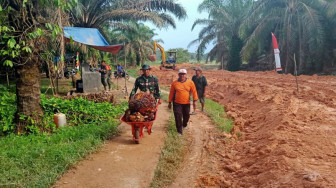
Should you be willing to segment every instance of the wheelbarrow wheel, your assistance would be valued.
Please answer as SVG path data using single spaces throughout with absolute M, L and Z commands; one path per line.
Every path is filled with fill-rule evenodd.
M 136 144 L 139 144 L 140 132 L 140 128 L 138 127 L 134 129 L 136 130 L 135 131 L 134 136 L 136 140 L 135 141 Z

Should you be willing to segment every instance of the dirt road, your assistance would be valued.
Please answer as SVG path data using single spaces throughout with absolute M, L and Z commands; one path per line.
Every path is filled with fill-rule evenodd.
M 205 172 L 199 175 L 198 186 L 239 187 L 336 187 L 336 78 L 331 76 L 299 76 L 299 93 L 296 89 L 295 78 L 290 75 L 278 74 L 274 72 L 234 72 L 212 70 L 203 72 L 208 79 L 209 87 L 208 96 L 226 107 L 228 115 L 234 119 L 235 127 L 233 133 L 238 136 L 242 135 L 239 140 L 233 140 L 226 144 L 222 137 L 214 135 L 214 142 L 207 143 L 205 147 L 209 148 L 209 164 L 213 163 L 212 168 L 216 169 L 215 173 Z M 162 86 L 169 86 L 173 77 L 177 77 L 177 71 L 167 71 L 163 74 L 158 74 L 159 70 L 155 69 L 154 74 L 158 75 Z M 177 68 L 187 68 L 191 65 L 181 65 Z M 195 72 L 189 69 L 189 77 Z
M 145 132 L 144 137 L 140 142 L 140 144 L 135 144 L 132 139 L 131 126 L 123 123 L 120 125 L 121 135 L 113 139 L 107 141 L 100 151 L 91 155 L 86 159 L 82 161 L 74 168 L 67 173 L 56 183 L 54 187 L 68 188 L 79 187 L 90 187 L 94 188 L 99 187 L 112 187 L 125 188 L 130 187 L 134 188 L 139 187 L 148 187 L 152 180 L 154 173 L 161 151 L 161 147 L 163 146 L 166 134 L 166 126 L 171 113 L 167 108 L 167 103 L 164 103 L 159 106 L 157 118 L 153 126 L 154 133 L 149 135 Z M 133 85 L 132 81 L 127 84 L 128 90 L 129 92 L 131 90 Z M 119 83 L 122 85 L 123 82 Z
M 131 139 L 132 138 L 130 126 L 126 124 L 120 124 L 121 135 L 111 140 L 107 141 L 100 151 L 89 156 L 86 160 L 82 161 L 74 168 L 64 175 L 54 186 L 63 188 L 70 187 L 133 187 L 139 187 L 144 188 L 149 186 L 153 177 L 154 173 L 165 138 L 165 128 L 171 113 L 167 108 L 167 104 L 165 101 L 159 108 L 157 119 L 153 127 L 154 131 L 150 136 L 146 134 L 140 144 L 136 145 Z M 211 158 L 205 143 L 210 143 L 214 141 L 213 135 L 218 134 L 217 130 L 211 122 L 209 118 L 204 113 L 198 112 L 198 114 L 192 116 L 188 125 L 189 129 L 184 131 L 184 136 L 188 139 L 189 149 L 181 166 L 177 170 L 178 176 L 170 187 L 196 187 L 198 183 L 199 174 L 203 174 L 213 170 L 207 159 Z M 127 83 L 128 91 L 132 88 L 134 79 Z M 120 89 L 124 87 L 123 82 L 119 82 Z M 169 93 L 163 90 L 162 93 Z
M 190 121 L 188 125 L 188 130 L 184 131 L 184 135 L 188 139 L 189 145 L 189 150 L 185 157 L 183 162 L 177 172 L 178 176 L 174 181 L 169 187 L 174 188 L 178 187 L 183 188 L 198 187 L 199 185 L 198 181 L 200 174 L 207 174 L 213 172 L 213 168 L 209 164 L 213 163 L 209 160 L 210 158 L 207 145 L 214 140 L 214 135 L 217 135 L 219 132 L 211 122 L 209 117 L 199 111 L 197 115 L 192 115 Z
M 208 97 L 225 106 L 228 115 L 234 119 L 235 126 L 232 132 L 234 138 L 229 141 L 222 134 L 217 132 L 206 116 L 200 113 L 192 118 L 186 135 L 190 140 L 190 149 L 182 167 L 178 169 L 179 175 L 171 187 L 336 187 L 336 78 L 329 76 L 299 76 L 299 93 L 296 89 L 295 78 L 290 75 L 281 75 L 274 72 L 233 72 L 210 70 L 204 72 L 209 84 Z M 163 144 L 164 132 L 164 125 L 153 125 L 157 130 L 150 136 L 146 136 L 140 145 L 132 145 L 129 127 L 125 126 L 125 130 L 121 136 L 108 142 L 101 152 L 92 155 L 89 160 L 82 161 L 78 167 L 67 174 L 57 183 L 58 187 L 71 187 L 81 185 L 85 187 L 137 187 L 148 187 L 151 177 L 141 174 L 145 169 L 149 174 L 153 174 L 160 151 L 159 147 L 152 148 L 152 142 L 158 141 L 158 145 Z M 177 71 L 161 71 L 155 66 L 151 72 L 159 77 L 160 85 L 168 87 L 177 77 Z M 143 158 L 145 154 L 135 155 L 139 153 L 152 152 L 152 158 L 148 157 Z M 167 109 L 164 103 L 159 110 L 163 112 Z M 190 78 L 194 71 L 188 68 L 188 75 Z M 192 65 L 179 65 L 178 68 L 187 68 Z M 168 119 L 166 110 L 163 118 Z M 148 164 L 146 160 L 151 160 Z

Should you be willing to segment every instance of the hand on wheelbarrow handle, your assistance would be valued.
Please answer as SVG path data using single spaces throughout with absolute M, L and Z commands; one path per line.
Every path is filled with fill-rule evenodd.
M 162 102 L 160 98 L 159 98 L 157 102 L 157 106 L 161 104 Z M 156 106 L 156 108 L 157 108 L 157 107 Z

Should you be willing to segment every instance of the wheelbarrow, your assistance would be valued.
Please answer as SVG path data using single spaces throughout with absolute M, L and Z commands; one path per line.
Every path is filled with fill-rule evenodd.
M 141 139 L 142 139 L 143 135 L 143 130 L 144 126 L 146 128 L 149 135 L 151 134 L 151 129 L 154 121 L 156 120 L 157 112 L 158 105 L 157 104 L 155 111 L 155 116 L 154 120 L 145 122 L 130 122 L 126 121 L 125 113 L 120 119 L 121 121 L 126 123 L 132 126 L 132 131 L 133 139 L 135 142 L 135 143 L 139 144 Z

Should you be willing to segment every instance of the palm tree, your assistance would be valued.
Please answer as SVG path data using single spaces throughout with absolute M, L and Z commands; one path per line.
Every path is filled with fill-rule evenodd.
M 138 21 L 151 21 L 159 27 L 170 26 L 176 27 L 175 22 L 173 18 L 170 14 L 174 15 L 179 19 L 184 19 L 186 16 L 186 12 L 184 8 L 173 0 L 98 0 L 94 1 L 90 0 L 80 0 L 76 7 L 69 12 L 70 16 L 70 22 L 73 26 L 82 27 L 93 27 L 98 28 L 103 25 L 107 24 L 112 27 L 118 27 L 122 26 L 122 21 L 127 21 L 131 20 Z
M 239 70 L 241 62 L 240 54 L 239 54 L 242 47 L 242 42 L 239 35 L 239 28 L 244 18 L 245 14 L 252 4 L 254 0 L 205 0 L 199 5 L 198 10 L 201 11 L 206 11 L 210 14 L 208 19 L 199 19 L 194 22 L 192 29 L 197 25 L 205 25 L 205 27 L 200 31 L 198 39 L 193 41 L 188 45 L 191 45 L 199 42 L 200 43 L 197 50 L 197 55 L 199 59 L 204 52 L 207 44 L 211 43 L 211 42 L 215 44 L 213 48 L 210 51 L 207 58 L 214 59 L 221 62 L 222 66 L 223 67 L 233 71 Z M 225 61 L 228 60 L 228 64 L 226 66 Z
M 94 1 L 90 0 L 79 0 L 77 6 L 69 11 L 69 18 L 70 25 L 78 27 L 92 27 L 101 29 L 103 37 L 109 38 L 108 34 L 117 38 L 123 37 L 114 35 L 109 32 L 110 28 L 128 31 L 132 30 L 132 26 L 128 25 L 129 22 L 150 21 L 158 27 L 166 27 L 171 26 L 175 28 L 176 26 L 174 19 L 171 15 L 173 15 L 178 19 L 184 19 L 186 16 L 186 12 L 184 8 L 173 0 L 98 0 Z M 117 41 L 120 42 L 127 42 L 126 50 L 128 48 L 128 54 L 136 55 L 139 50 L 135 50 L 134 46 L 137 46 L 129 42 L 134 40 L 129 38 L 131 37 L 127 36 L 125 41 Z M 143 46 L 139 51 L 145 50 Z M 145 52 L 141 52 L 142 54 L 146 54 Z
M 326 50 L 325 29 L 322 21 L 326 18 L 322 16 L 328 2 L 325 0 L 258 0 L 249 13 L 249 17 L 244 22 L 241 28 L 241 34 L 247 39 L 242 51 L 242 56 L 247 60 L 251 58 L 252 54 L 269 53 L 271 49 L 270 47 L 271 32 L 275 32 L 279 39 L 279 44 L 285 73 L 294 72 L 294 54 L 296 54 L 299 73 L 307 73 L 311 71 L 316 71 L 321 70 Z
M 10 34 L 17 43 L 22 42 L 32 50 L 31 54 L 26 51 L 17 51 L 18 55 L 14 52 L 13 58 L 5 56 L 5 59 L 13 61 L 16 70 L 17 82 L 17 95 L 16 132 L 24 132 L 29 122 L 25 120 L 30 120 L 38 125 L 41 119 L 43 113 L 40 104 L 40 79 L 38 66 L 38 62 L 42 62 L 41 54 L 48 49 L 47 44 L 49 40 L 49 36 L 35 37 L 42 35 L 41 28 L 43 29 L 46 23 L 53 22 L 53 16 L 55 19 L 55 11 L 49 11 L 59 8 L 53 3 L 58 2 L 64 2 L 67 4 L 74 1 L 67 0 L 63 1 L 45 0 L 32 0 L 28 1 L 16 0 L 5 0 L 0 2 L 1 10 L 10 8 L 11 12 L 6 14 L 4 19 L 0 21 L 1 26 L 4 25 L 16 30 Z M 173 17 L 169 13 L 173 14 L 179 19 L 183 19 L 186 15 L 185 9 L 173 0 L 84 0 L 79 0 L 78 6 L 76 6 L 76 10 L 64 11 L 69 14 L 69 22 L 75 26 L 90 27 L 97 27 L 106 25 L 118 27 L 124 20 L 133 20 L 137 21 L 142 20 L 150 21 L 161 27 L 169 25 L 175 27 L 175 23 Z M 10 46 L 17 46 L 12 41 Z M 46 29 L 45 34 L 51 34 Z
M 125 44 L 125 48 L 127 56 L 130 57 L 131 62 L 134 66 L 135 59 L 138 58 L 142 57 L 143 60 L 147 58 L 147 56 L 153 54 L 153 37 L 156 35 L 153 29 L 151 29 L 147 26 L 146 26 L 142 23 L 131 22 L 127 23 L 127 28 L 123 28 L 115 29 L 112 32 L 115 39 L 114 40 L 118 43 L 124 42 Z
M 10 38 L 11 43 L 15 50 L 11 49 L 13 53 L 5 55 L 3 53 L 1 59 L 4 59 L 12 61 L 16 72 L 16 85 L 17 107 L 17 111 L 15 116 L 16 130 L 17 133 L 25 132 L 28 124 L 38 125 L 41 121 L 43 113 L 40 103 L 40 85 L 39 64 L 44 61 L 41 57 L 43 53 L 47 51 L 48 41 L 48 35 L 42 35 L 45 24 L 51 22 L 52 15 L 48 14 L 48 7 L 56 9 L 54 1 L 49 1 L 47 0 L 42 3 L 38 0 L 25 1 L 19 0 L 8 0 L 6 1 L 0 1 L 0 4 L 3 10 L 9 10 L 3 17 L 3 12 L 1 12 L 2 16 L 1 26 L 6 26 L 13 29 L 11 33 L 7 33 Z M 5 51 L 9 49 L 8 47 Z

